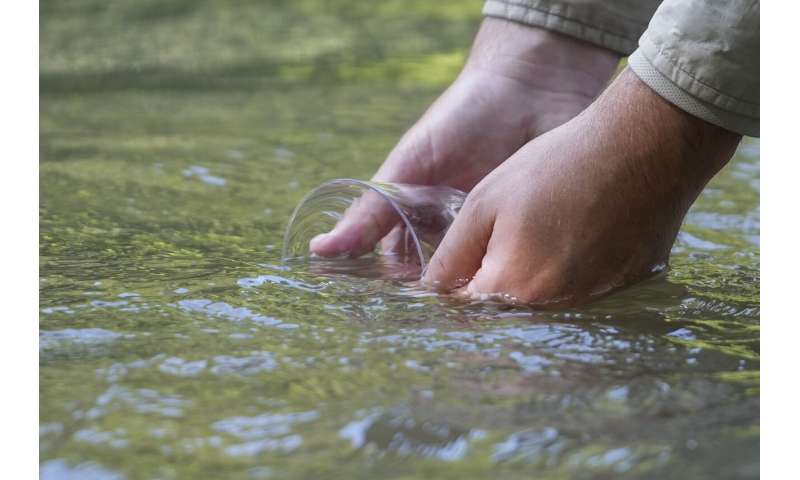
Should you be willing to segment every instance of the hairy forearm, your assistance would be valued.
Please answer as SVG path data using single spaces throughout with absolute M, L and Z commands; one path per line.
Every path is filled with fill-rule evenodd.
M 615 181 L 622 181 L 633 175 L 645 176 L 648 181 L 642 186 L 648 190 L 641 193 L 651 196 L 658 193 L 684 199 L 683 208 L 687 208 L 711 178 L 729 161 L 742 136 L 700 119 L 685 112 L 666 101 L 645 84 L 627 68 L 603 94 L 582 114 L 588 121 L 587 132 L 598 151 L 608 152 L 605 158 L 619 158 L 619 165 L 609 164 L 606 173 L 613 176 Z

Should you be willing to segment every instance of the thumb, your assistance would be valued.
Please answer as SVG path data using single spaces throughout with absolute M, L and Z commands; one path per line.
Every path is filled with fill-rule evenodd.
M 466 285 L 480 268 L 493 228 L 494 216 L 489 214 L 478 202 L 471 202 L 469 198 L 466 202 L 434 254 L 426 270 L 422 283 L 427 286 L 438 290 L 449 291 Z
M 355 258 L 373 250 L 376 244 L 386 235 L 390 232 L 400 219 L 397 213 L 388 201 L 373 191 L 367 191 L 346 210 L 344 216 L 330 232 L 316 236 L 310 242 L 309 247 L 312 253 L 324 257 L 331 257 L 345 255 Z

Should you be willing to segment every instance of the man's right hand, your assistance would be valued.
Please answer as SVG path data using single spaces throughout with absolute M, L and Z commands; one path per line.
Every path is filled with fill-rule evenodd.
M 568 121 L 587 107 L 607 84 L 619 61 L 619 56 L 611 51 L 555 33 L 503 20 L 488 18 L 483 21 L 467 62 L 459 77 L 433 104 L 422 117 L 403 137 L 374 176 L 374 181 L 432 185 L 446 185 L 468 192 L 488 174 L 530 140 Z M 310 247 L 312 252 L 321 256 L 359 256 L 372 250 L 377 243 L 394 229 L 399 234 L 398 220 L 385 202 L 375 196 L 363 198 L 351 207 L 333 231 L 313 238 Z
M 561 307 L 583 304 L 665 270 L 671 249 L 686 212 L 707 183 L 731 158 L 742 136 L 697 118 L 667 102 L 628 69 L 621 74 L 601 97 L 576 118 L 528 143 L 474 188 L 432 258 L 422 283 L 445 292 L 457 291 L 475 299 L 494 298 L 541 307 Z

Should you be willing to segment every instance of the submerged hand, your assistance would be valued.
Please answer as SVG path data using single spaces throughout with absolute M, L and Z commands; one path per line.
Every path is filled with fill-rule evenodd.
M 374 176 L 375 181 L 448 186 L 468 192 L 484 177 L 531 139 L 569 120 L 585 108 L 605 86 L 616 67 L 619 57 L 612 52 L 562 35 L 487 17 L 478 33 L 467 63 L 458 78 L 434 103 L 423 116 L 403 137 Z M 363 199 L 351 208 L 333 231 L 312 240 L 311 251 L 322 256 L 348 255 L 355 257 L 372 250 L 376 243 L 397 227 L 398 220 L 385 202 L 375 197 Z
M 511 296 L 513 300 L 539 305 L 580 303 L 654 274 L 664 268 L 684 215 L 707 181 L 730 159 L 741 137 L 691 116 L 664 101 L 629 71 L 625 71 L 598 100 L 578 117 L 527 144 L 480 183 L 468 196 L 467 201 L 430 262 L 424 283 L 445 290 L 457 289 L 473 297 L 489 294 Z

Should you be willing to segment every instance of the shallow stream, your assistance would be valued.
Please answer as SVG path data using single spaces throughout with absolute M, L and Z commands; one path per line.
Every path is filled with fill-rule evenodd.
M 368 178 L 397 139 L 457 73 L 479 20 L 480 2 L 206 2 L 177 0 L 133 2 L 74 1 L 41 3 L 40 321 L 40 457 L 42 478 L 680 478 L 757 478 L 759 462 L 759 144 L 749 139 L 693 207 L 673 251 L 669 273 L 586 308 L 557 313 L 453 300 L 402 282 L 326 275 L 280 262 L 281 235 L 294 204 L 313 186 L 334 177 Z

